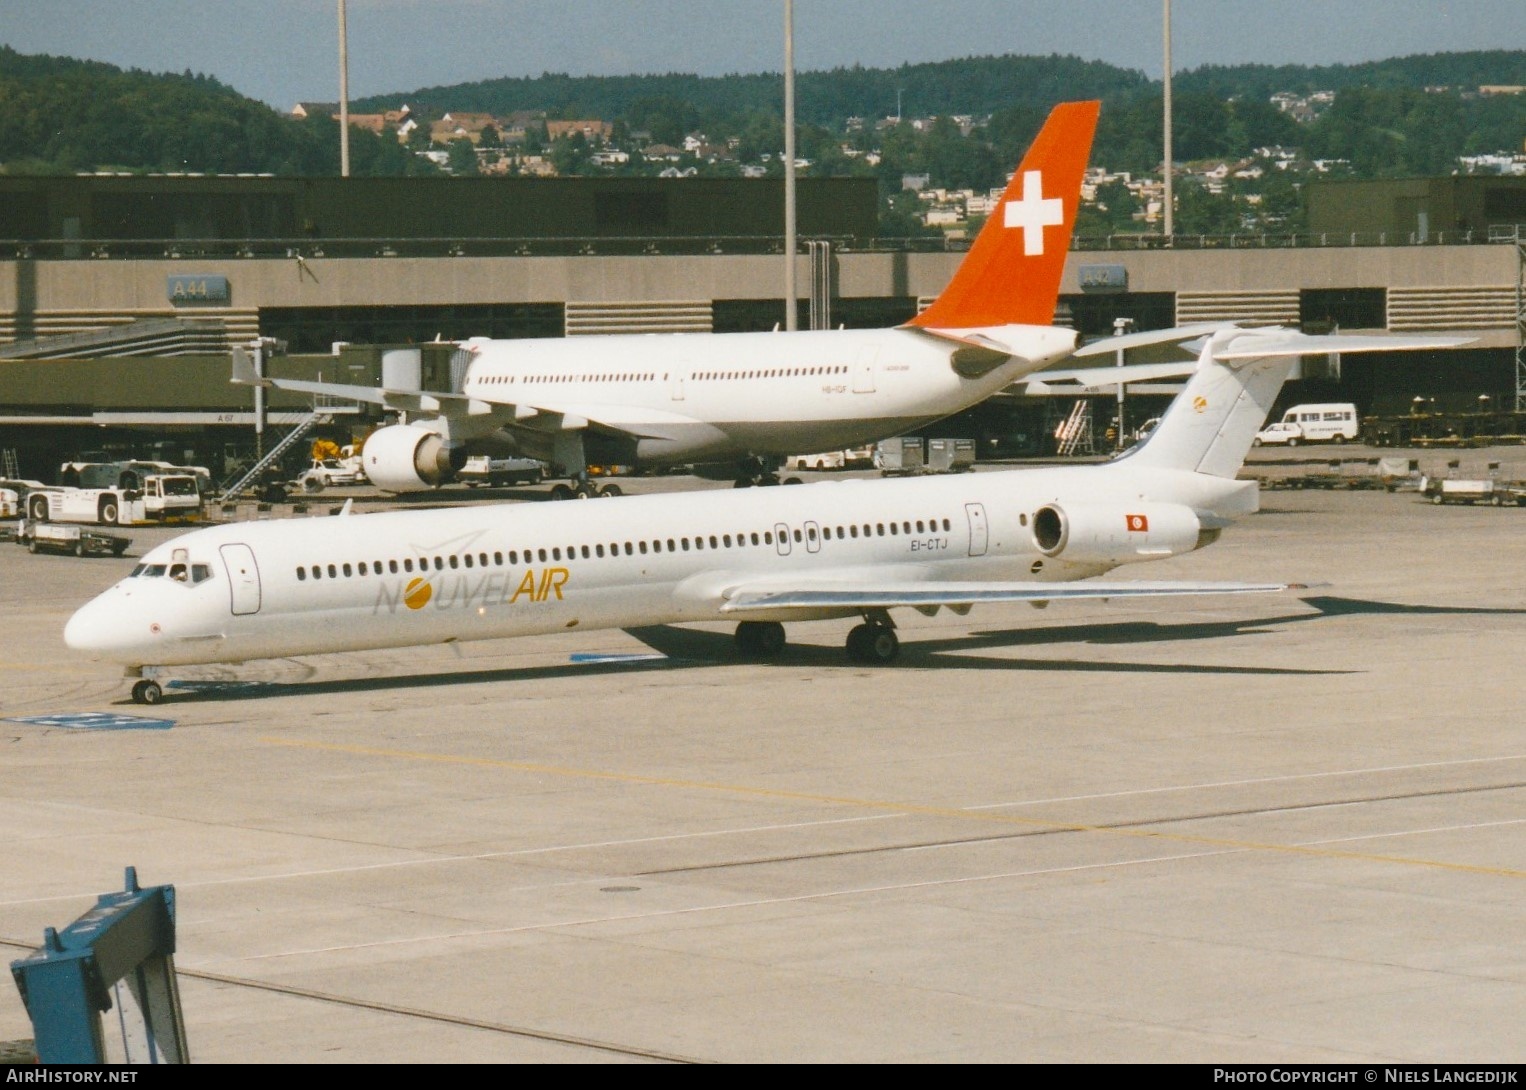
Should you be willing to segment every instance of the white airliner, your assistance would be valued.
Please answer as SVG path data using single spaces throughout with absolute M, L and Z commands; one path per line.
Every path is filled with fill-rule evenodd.
M 737 619 L 736 644 L 745 655 L 774 655 L 785 647 L 784 621 L 860 617 L 846 644 L 853 659 L 888 663 L 898 652 L 890 608 L 964 611 L 981 602 L 1286 590 L 1282 584 L 1094 580 L 1119 565 L 1185 554 L 1214 541 L 1233 518 L 1257 510 L 1257 485 L 1235 476 L 1298 353 L 1454 347 L 1468 338 L 1306 336 L 1291 330 L 1225 328 L 1205 338 L 1193 375 L 1148 440 L 1108 464 L 908 479 L 830 482 L 794 488 L 648 495 L 610 504 L 506 504 L 242 523 L 193 531 L 150 550 L 129 576 L 78 610 L 63 633 L 70 648 L 126 665 L 136 701 L 155 704 L 164 695 L 156 677 L 164 667 L 608 628 Z
M 364 444 L 363 464 L 370 481 L 391 492 L 422 491 L 446 482 L 464 463 L 469 445 L 562 465 L 584 497 L 599 491 L 587 478 L 587 465 L 688 465 L 739 484 L 776 483 L 775 471 L 786 455 L 853 447 L 909 431 L 977 404 L 1021 377 L 1066 358 L 1078 343 L 1075 331 L 1051 325 L 1099 109 L 1097 101 L 1056 106 L 950 283 L 931 306 L 903 326 L 888 329 L 716 334 L 658 334 L 510 340 L 475 338 L 461 344 L 469 359 L 459 392 L 435 392 L 262 378 L 242 349 L 234 352 L 233 381 L 362 400 L 405 415 L 406 421 L 379 428 Z

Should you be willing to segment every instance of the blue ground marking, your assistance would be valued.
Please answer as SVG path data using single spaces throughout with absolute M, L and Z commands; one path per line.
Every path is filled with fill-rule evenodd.
M 659 653 L 601 653 L 581 652 L 570 655 L 570 662 L 584 664 L 596 664 L 653 661 L 665 660 L 669 656 Z
M 78 730 L 118 730 L 147 729 L 160 730 L 169 729 L 176 724 L 173 720 L 151 718 L 113 713 L 97 712 L 16 717 L 8 717 L 5 721 Z

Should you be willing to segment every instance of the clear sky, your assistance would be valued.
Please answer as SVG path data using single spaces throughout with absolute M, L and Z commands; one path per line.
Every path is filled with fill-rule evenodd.
M 604 75 L 686 72 L 708 75 L 783 70 L 783 0 L 347 0 L 351 97 L 401 93 L 427 86 L 551 72 Z M 0 42 L 22 52 L 73 56 L 156 72 L 189 70 L 214 76 L 240 92 L 285 110 L 300 100 L 337 101 L 337 0 L 0 0 Z M 1161 76 L 1163 0 L 794 0 L 796 69 L 806 71 L 858 64 L 877 67 L 989 54 L 1074 54 Z M 1526 0 L 1172 0 L 1173 68 L 1179 71 L 1211 63 L 1349 63 L 1415 54 L 1481 49 L 1526 49 Z

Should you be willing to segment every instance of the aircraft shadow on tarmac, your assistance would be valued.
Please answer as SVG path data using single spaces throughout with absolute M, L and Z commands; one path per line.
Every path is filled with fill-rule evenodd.
M 1301 599 L 1312 611 L 1224 621 L 1142 622 L 1136 621 L 975 631 L 903 644 L 901 656 L 889 670 L 987 670 L 1313 676 L 1353 672 L 1341 670 L 1164 663 L 1135 663 L 1078 658 L 1044 659 L 983 656 L 971 652 L 1028 646 L 1154 644 L 1265 635 L 1275 628 L 1317 622 L 1331 617 L 1369 615 L 1526 615 L 1526 609 L 1475 607 L 1421 606 L 1329 596 L 1312 596 Z M 657 654 L 598 656 L 556 665 L 308 681 L 171 681 L 169 691 L 203 700 L 244 700 L 304 694 L 349 693 L 495 682 L 521 682 L 739 664 L 731 634 L 656 624 L 624 630 Z M 812 644 L 791 644 L 777 660 L 749 660 L 759 665 L 863 668 L 846 660 L 841 647 Z

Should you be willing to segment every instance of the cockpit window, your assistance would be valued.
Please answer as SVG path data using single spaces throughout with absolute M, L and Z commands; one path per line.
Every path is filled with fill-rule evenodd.
M 210 565 L 205 563 L 188 563 L 178 560 L 168 565 L 162 564 L 141 564 L 135 567 L 129 578 L 158 578 L 167 577 L 189 585 L 199 584 L 212 578 L 212 570 Z

